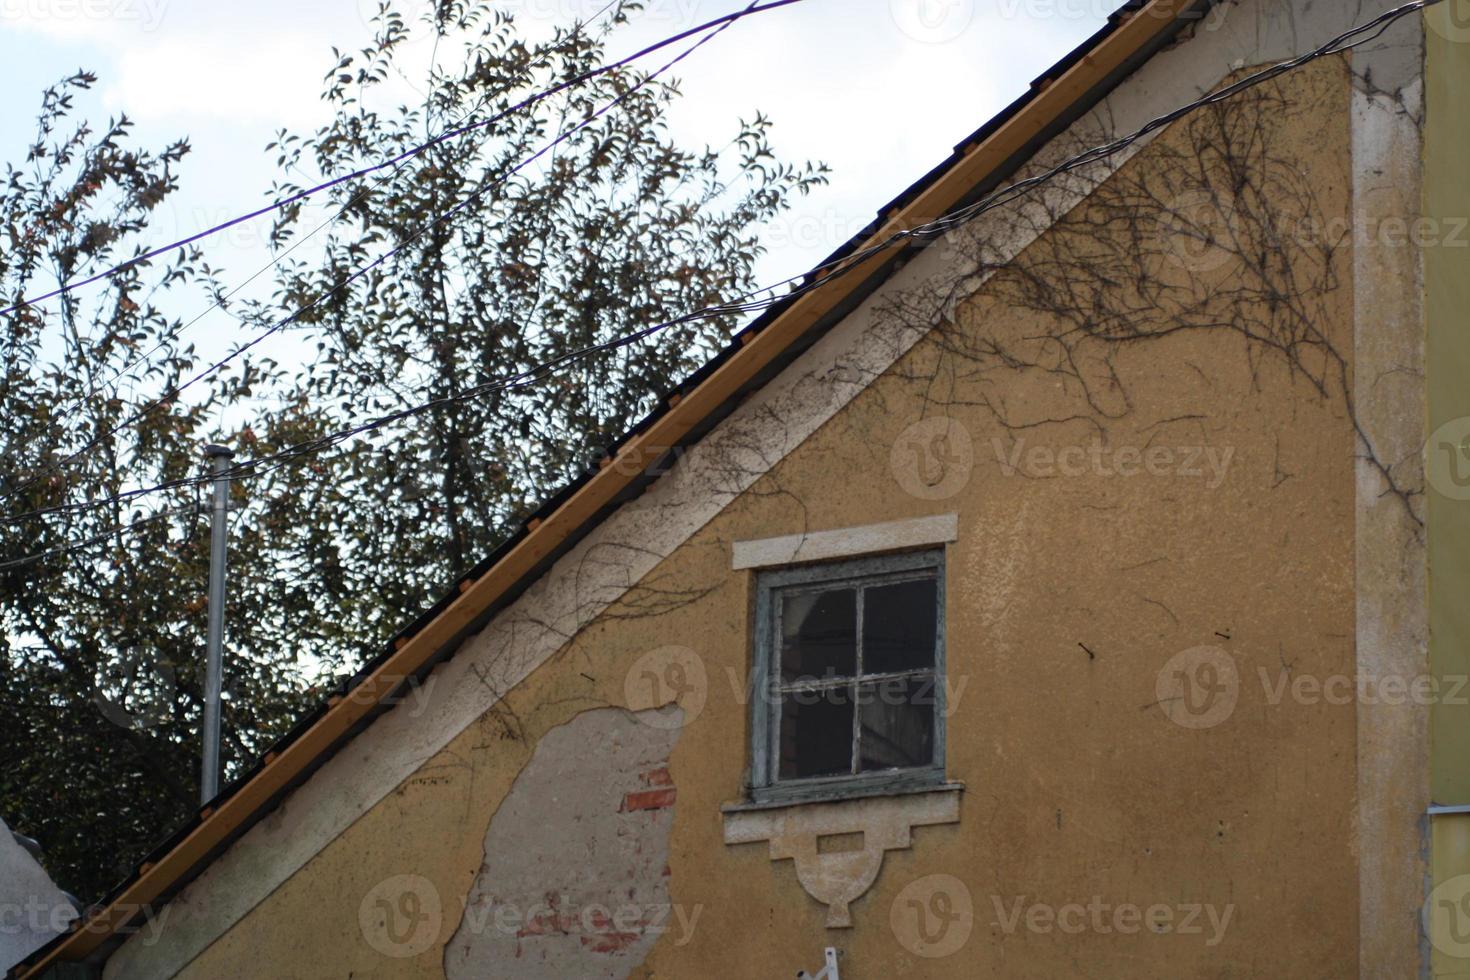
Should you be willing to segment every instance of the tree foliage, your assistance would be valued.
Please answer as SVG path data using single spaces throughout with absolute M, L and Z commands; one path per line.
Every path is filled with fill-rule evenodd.
M 764 117 L 736 128 L 724 150 L 683 150 L 668 135 L 663 118 L 678 89 L 663 77 L 644 85 L 630 69 L 609 73 L 477 132 L 440 144 L 384 179 L 336 189 L 333 209 L 345 211 L 320 260 L 286 265 L 278 285 L 285 305 L 331 290 L 369 260 L 390 257 L 302 318 L 317 337 L 318 358 L 298 381 L 303 402 L 336 404 L 343 418 L 380 414 L 463 392 L 726 299 L 748 287 L 759 248 L 755 228 L 822 177 L 819 168 L 780 165 L 770 149 Z M 732 327 L 728 319 L 685 324 L 558 372 L 546 382 L 448 403 L 356 446 L 351 463 L 334 467 L 350 482 L 351 507 L 338 509 L 331 536 L 345 543 L 338 576 L 324 583 L 324 604 L 337 610 L 371 595 L 365 614 L 341 622 L 349 642 L 367 640 L 426 605 L 453 576 L 487 553 L 552 486 L 557 486 L 651 406 L 651 398 L 702 363 Z M 499 116 L 521 99 L 602 64 L 606 39 L 638 6 L 620 3 L 601 26 L 572 25 L 533 45 L 525 40 L 515 16 L 494 5 L 451 0 L 437 7 L 437 58 L 422 102 L 387 114 L 371 110 L 374 92 L 400 76 L 395 62 L 413 34 L 391 7 L 383 12 L 373 45 L 338 58 L 324 95 L 337 111 L 331 124 L 303 138 L 283 134 L 278 147 L 283 171 L 345 172 L 405 150 L 466 120 Z M 288 211 L 274 230 L 282 246 L 310 229 L 299 212 Z M 527 168 L 520 165 L 567 132 L 572 134 Z
M 231 277 L 207 262 L 208 243 L 134 265 L 103 283 L 3 317 L 4 370 L 0 380 L 0 512 L 10 515 L 98 500 L 202 472 L 201 445 L 223 441 L 245 459 L 264 457 L 406 406 L 449 397 L 434 410 L 252 474 L 232 484 L 225 776 L 238 773 L 315 701 L 329 675 L 349 670 L 500 541 L 536 503 L 651 406 L 658 393 L 703 361 L 733 325 L 724 319 L 688 323 L 489 396 L 452 400 L 470 388 L 719 301 L 751 287 L 760 226 L 824 176 L 823 167 L 781 165 L 770 148 L 766 118 L 734 126 L 724 149 L 680 148 L 663 122 L 678 85 L 629 70 L 615 71 L 332 193 L 339 219 L 319 232 L 301 208 L 283 207 L 271 232 L 280 260 L 271 299 L 230 302 Z M 85 547 L 0 572 L 1 811 L 11 825 L 41 839 L 54 877 L 84 899 L 98 898 L 195 807 L 209 533 L 198 487 L 187 487 L 0 524 L 0 562 L 97 539 Z M 272 147 L 282 175 L 269 193 L 282 200 L 310 173 L 333 176 L 387 158 L 463 122 L 489 118 L 523 98 L 604 62 L 608 42 L 639 7 L 615 2 L 597 24 L 560 27 L 539 40 L 494 4 L 441 0 L 427 25 L 410 25 L 392 6 L 382 9 L 372 45 L 335 56 L 324 91 L 335 117 L 315 133 L 282 133 Z M 126 117 L 97 130 L 77 118 L 72 99 L 95 80 L 81 72 L 47 91 L 27 159 L 8 168 L 0 198 L 0 303 L 87 275 L 145 251 L 150 221 L 175 189 L 184 140 L 154 152 L 135 147 Z M 180 311 L 218 302 L 237 318 L 241 343 L 304 307 L 288 328 L 300 357 L 287 366 L 251 351 L 173 395 L 208 363 L 181 335 Z M 404 52 L 415 31 L 434 36 L 435 65 L 418 99 L 387 110 L 376 106 L 406 75 Z M 515 165 L 579 123 L 577 131 L 528 167 Z

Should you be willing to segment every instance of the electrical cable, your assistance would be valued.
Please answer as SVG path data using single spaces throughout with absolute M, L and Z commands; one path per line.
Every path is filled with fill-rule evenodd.
M 83 541 L 51 549 L 47 551 L 17 559 L 0 562 L 0 572 L 37 563 L 52 557 L 68 554 L 108 540 L 115 536 L 166 517 L 198 513 L 197 507 L 186 507 L 157 512 L 138 520 L 111 528 Z
M 894 233 L 883 242 L 819 266 L 806 273 L 743 294 L 737 301 L 712 306 L 562 355 L 509 376 L 468 389 L 458 394 L 430 400 L 232 467 L 219 474 L 201 474 L 82 503 L 59 505 L 5 517 L 4 524 L 62 513 L 75 513 L 152 493 L 209 482 L 222 475 L 232 480 L 257 476 L 358 435 L 444 405 L 471 399 L 495 390 L 525 387 L 565 364 L 599 352 L 621 348 L 669 328 L 700 319 L 759 309 L 789 300 L 829 282 L 865 259 L 909 238 L 927 238 L 960 225 L 1015 198 L 1012 187 L 1024 191 L 1069 170 L 1113 154 L 1171 121 L 1326 55 L 1340 53 L 1377 38 L 1390 24 L 1410 13 L 1438 4 L 1442 0 L 1412 0 L 1348 31 L 1308 53 L 1261 70 L 1207 96 L 1152 119 L 1128 135 L 1085 151 L 1034 178 L 1020 181 L 967 206 L 917 228 Z M 799 281 L 801 285 L 778 298 L 748 302 L 742 300 Z
M 505 378 L 470 388 L 463 392 L 422 403 L 261 458 L 241 463 L 224 472 L 234 479 L 260 464 L 303 454 L 441 405 L 470 399 L 501 388 L 522 386 L 567 362 L 607 350 L 623 347 L 653 334 L 684 323 L 741 312 L 752 312 L 793 298 L 835 279 L 850 267 L 909 238 L 927 238 L 973 218 L 1016 197 L 1012 189 L 1028 190 L 1059 174 L 1115 153 L 1155 130 L 1166 120 L 1172 121 L 1202 107 L 1221 100 L 1216 92 L 1151 120 L 1128 135 L 1078 154 L 1048 171 L 993 193 L 980 201 L 914 229 L 896 232 L 884 241 L 785 280 L 747 292 L 736 301 L 705 308 L 596 345 L 568 353 Z M 1252 74 L 1219 91 L 1232 95 L 1325 55 L 1337 53 L 1376 38 L 1392 21 L 1442 0 L 1413 0 L 1345 33 L 1306 54 Z M 80 510 L 214 478 L 208 473 L 85 503 L 44 508 L 3 519 L 7 522 Z M 800 286 L 779 297 L 751 302 L 739 301 L 805 280 Z M 829 266 L 833 271 L 818 275 Z
M 369 263 L 361 267 L 245 344 L 196 373 L 183 383 L 169 389 L 126 418 L 88 440 L 85 444 L 61 458 L 48 464 L 26 481 L 0 495 L 0 499 L 8 499 L 32 486 L 43 477 L 67 465 L 103 441 L 145 417 L 159 406 L 173 401 L 181 393 L 280 331 L 314 308 L 327 298 L 356 281 L 412 244 L 429 231 L 473 203 L 490 188 L 509 179 L 573 136 L 585 129 L 658 77 L 678 64 L 741 19 L 739 15 L 729 18 L 677 56 L 643 78 L 580 122 L 564 131 L 534 154 L 494 178 L 483 182 L 468 196 L 421 227 L 411 235 Z M 745 14 L 760 9 L 755 2 L 745 9 Z M 781 0 L 788 4 L 798 0 Z
M 364 188 L 357 192 L 334 214 L 303 235 L 295 238 L 289 247 L 266 263 L 228 292 L 216 298 L 210 305 L 141 355 L 133 358 L 117 370 L 106 380 L 95 384 L 73 404 L 57 413 L 63 421 L 81 408 L 105 386 L 114 385 L 121 378 L 129 375 L 135 367 L 148 361 L 171 342 L 176 342 L 192 327 L 270 269 L 276 266 L 300 246 L 357 206 L 372 189 Z M 571 30 L 570 38 L 577 38 L 584 27 L 598 19 L 619 0 L 610 0 L 584 23 L 579 23 Z M 488 102 L 492 95 L 487 94 L 454 121 L 458 123 L 470 117 Z M 373 177 L 379 187 L 402 169 L 395 164 L 392 174 L 380 176 L 374 172 Z M 511 108 L 493 118 L 483 122 L 487 125 L 517 110 L 517 106 Z M 528 100 L 527 106 L 555 93 L 544 94 L 533 100 Z M 168 250 L 181 243 L 163 247 Z M 590 73 L 579 76 L 585 81 Z
M 662 40 L 610 64 L 591 70 L 527 98 L 491 118 L 450 130 L 427 142 L 404 151 L 388 159 L 302 190 L 283 200 L 213 226 L 186 238 L 155 248 L 87 278 L 64 284 L 40 296 L 20 300 L 0 309 L 1 316 L 36 304 L 109 277 L 132 266 L 242 223 L 278 210 L 322 191 L 399 164 L 445 141 L 492 124 L 511 114 L 600 75 L 616 70 L 672 44 L 714 28 L 727 26 L 748 15 L 797 3 L 802 0 L 772 0 L 764 4 L 754 4 L 739 12 L 722 16 Z

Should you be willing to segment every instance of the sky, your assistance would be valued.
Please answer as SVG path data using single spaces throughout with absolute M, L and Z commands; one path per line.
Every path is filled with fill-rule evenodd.
M 808 269 L 868 223 L 876 211 L 947 155 L 952 147 L 1025 90 L 1031 79 L 1102 25 L 1115 0 L 804 0 L 737 23 L 676 68 L 685 95 L 669 116 L 671 133 L 686 146 L 725 145 L 740 119 L 761 111 L 775 120 L 774 147 L 784 161 L 825 160 L 832 179 L 763 231 L 768 253 L 757 269 L 760 283 L 780 281 Z M 97 73 L 99 84 L 79 108 L 96 121 L 126 112 L 140 145 L 156 147 L 186 135 L 193 148 L 180 169 L 181 189 L 159 210 L 149 244 L 163 244 L 262 205 L 276 169 L 266 146 L 281 127 L 303 132 L 329 118 L 319 95 L 335 47 L 350 51 L 368 42 L 379 0 L 0 0 L 0 161 L 19 161 L 31 136 L 42 89 L 80 67 Z M 613 57 L 743 7 L 742 0 L 651 0 L 609 47 Z M 264 245 L 268 217 L 209 238 L 205 254 L 231 284 L 246 278 L 270 261 Z M 530 33 L 589 16 L 606 0 L 482 0 L 512 10 Z M 235 321 L 217 310 L 191 328 L 191 337 L 205 354 L 221 352 L 239 335 Z M 414 22 L 434 0 L 396 0 Z M 433 48 L 425 32 L 413 49 L 425 68 Z M 414 100 L 414 77 L 395 81 L 395 95 Z

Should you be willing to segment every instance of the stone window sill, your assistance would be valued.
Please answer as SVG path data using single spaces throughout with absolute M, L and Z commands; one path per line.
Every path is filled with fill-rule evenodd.
M 891 797 L 941 793 L 956 793 L 964 790 L 965 783 L 957 781 L 885 785 L 855 786 L 812 791 L 812 795 L 761 800 L 748 798 L 723 804 L 720 811 L 727 814 L 789 808 L 828 803 L 840 803 L 851 800 L 863 800 L 881 797 Z

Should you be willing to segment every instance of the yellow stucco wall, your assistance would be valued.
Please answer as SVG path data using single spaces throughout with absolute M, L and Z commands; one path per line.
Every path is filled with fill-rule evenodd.
M 1437 671 L 1447 675 L 1470 675 L 1470 500 L 1470 450 L 1470 330 L 1466 324 L 1470 303 L 1470 234 L 1463 223 L 1470 214 L 1470 183 L 1465 178 L 1465 161 L 1470 151 L 1470 125 L 1466 124 L 1464 105 L 1470 83 L 1470 29 L 1455 18 L 1456 4 L 1448 3 L 1426 15 L 1430 28 L 1426 33 L 1425 215 L 1436 231 L 1424 250 L 1430 443 L 1428 447 L 1430 483 L 1427 496 L 1431 574 L 1431 657 Z M 1470 740 L 1463 734 L 1470 726 L 1470 705 L 1440 705 L 1435 712 L 1433 793 L 1436 803 L 1470 804 Z
M 1323 391 L 1238 331 L 1200 325 L 1110 349 L 1111 361 L 1076 365 L 1094 384 L 1094 405 L 1057 372 L 957 359 L 942 335 L 921 344 L 656 569 L 644 584 L 578 636 L 194 961 L 185 977 L 443 977 L 445 949 L 482 862 L 486 829 L 543 735 L 593 709 L 624 705 L 641 657 L 672 643 L 695 652 L 707 680 L 674 745 L 668 768 L 677 791 L 668 859 L 670 900 L 696 921 L 691 935 L 667 934 L 632 976 L 787 976 L 819 968 L 824 945 L 841 948 L 843 980 L 913 977 L 1349 976 L 1356 972 L 1358 901 L 1352 818 L 1356 786 L 1354 706 L 1302 687 L 1277 699 L 1276 684 L 1354 676 L 1354 436 L 1339 386 Z M 917 828 L 912 849 L 889 852 L 875 886 L 853 905 L 853 929 L 827 930 L 824 909 L 804 892 L 790 862 L 772 862 L 764 845 L 724 845 L 720 805 L 740 798 L 750 750 L 744 682 L 750 657 L 751 572 L 731 572 L 731 542 L 956 512 L 959 532 L 947 555 L 947 683 L 957 694 L 948 722 L 948 776 L 965 784 L 959 824 Z M 1330 59 L 1298 72 L 1255 122 L 1277 165 L 1310 178 L 1315 207 L 1327 219 L 1349 211 L 1348 82 L 1343 63 Z M 364 897 L 393 875 L 422 875 L 443 903 L 436 940 L 416 956 L 388 957 L 365 940 L 358 916 Z M 904 492 L 892 448 L 923 417 L 953 418 L 968 436 L 974 462 L 956 495 L 932 501 Z M 1205 645 L 1237 667 L 1236 706 L 1211 727 L 1181 726 L 1160 701 L 1160 676 L 1179 655 Z M 927 959 L 913 943 L 900 894 L 937 874 L 959 878 L 973 910 L 968 936 L 951 955 Z M 995 281 L 961 304 L 954 327 L 1042 361 L 1058 314 L 1020 309 Z M 1035 928 L 1005 926 L 1019 896 L 1023 906 L 1166 906 L 1177 927 L 1195 905 L 1199 931 Z M 1314 274 L 1330 278 L 1316 340 L 1296 352 L 1315 377 L 1326 344 L 1351 360 L 1350 244 Z M 1119 449 L 1177 449 L 1165 473 L 1053 475 L 1040 450 L 1088 449 L 1103 430 L 1112 467 Z M 1158 155 L 1188 146 L 1178 125 L 1124 166 L 1121 178 L 1146 172 Z M 1222 478 L 1180 472 L 1192 446 L 1230 453 Z M 1229 276 L 1228 267 L 1158 269 L 1165 284 Z M 1127 231 L 1098 222 L 1105 249 L 1129 250 Z M 1256 296 L 1244 322 L 1276 315 Z M 1024 474 L 1005 472 L 1019 441 Z
M 1470 186 L 1465 177 L 1470 137 L 1463 103 L 1470 92 L 1470 28 L 1465 20 L 1466 5 L 1454 0 L 1426 12 L 1426 91 L 1424 213 L 1433 233 L 1424 250 L 1428 413 L 1427 541 L 1430 567 L 1430 655 L 1433 672 L 1444 678 L 1470 677 L 1470 482 L 1470 324 L 1470 237 L 1465 230 L 1470 213 Z M 1432 817 L 1431 937 L 1433 976 L 1470 977 L 1470 813 L 1452 813 Z M 1470 704 L 1462 699 L 1432 706 L 1431 791 L 1436 805 L 1470 806 Z

